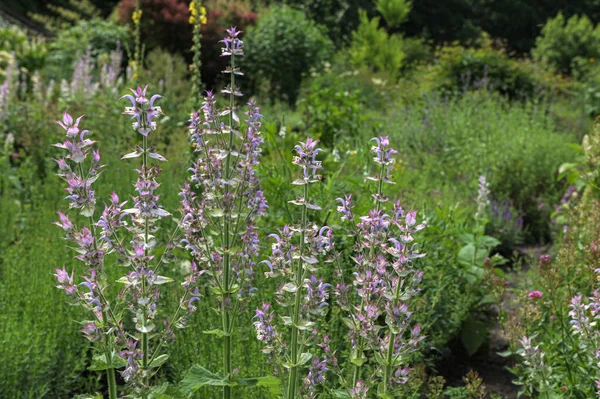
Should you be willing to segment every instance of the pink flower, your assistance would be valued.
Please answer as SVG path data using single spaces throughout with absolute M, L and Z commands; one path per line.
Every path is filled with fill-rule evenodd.
M 536 290 L 529 293 L 528 296 L 530 299 L 535 300 L 542 298 L 543 294 L 541 291 L 538 291 Z
M 12 156 L 10 157 L 15 158 L 19 158 L 20 156 L 20 154 L 16 152 L 10 155 Z

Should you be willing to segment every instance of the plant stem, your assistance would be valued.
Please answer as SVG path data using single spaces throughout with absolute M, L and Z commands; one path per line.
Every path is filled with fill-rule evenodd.
M 222 327 L 224 332 L 223 339 L 223 369 L 226 376 L 231 377 L 232 370 L 231 347 L 231 337 L 232 327 L 230 319 L 231 298 L 229 293 L 230 287 L 231 262 L 230 261 L 230 225 L 231 221 L 229 212 L 225 212 L 223 216 L 223 247 L 224 252 L 223 279 L 222 312 Z M 235 76 L 233 72 L 235 68 L 235 57 L 232 53 L 231 58 L 231 65 L 232 71 L 230 79 L 230 92 L 229 134 L 229 144 L 227 150 L 225 173 L 225 180 L 230 180 L 231 156 L 231 151 L 233 150 L 234 132 L 234 120 L 233 116 L 234 108 Z M 223 388 L 223 399 L 231 399 L 231 386 L 226 384 Z M 229 183 L 225 188 L 225 195 L 229 194 Z
M 142 368 L 146 373 L 148 369 L 148 359 L 149 355 L 148 342 L 148 335 L 146 332 L 142 332 Z M 143 136 L 143 165 L 142 172 L 145 178 L 147 177 L 148 159 L 147 153 L 148 149 L 148 140 L 147 136 Z M 149 234 L 148 220 L 146 218 L 145 223 L 144 250 L 144 256 L 147 257 L 147 245 Z M 142 326 L 146 327 L 147 310 L 144 305 L 143 314 Z M 142 297 L 145 297 L 146 293 L 146 281 L 145 277 L 142 281 Z M 142 398 L 146 399 L 147 395 L 145 389 L 142 394 Z M 147 382 L 147 376 L 143 377 L 144 386 Z M 145 117 L 141 119 L 145 121 Z
M 304 187 L 304 197 L 302 213 L 301 244 L 300 242 L 300 259 L 298 260 L 295 272 L 295 280 L 296 285 L 295 300 L 293 311 L 291 339 L 291 360 L 292 364 L 290 371 L 288 382 L 288 387 L 287 399 L 296 399 L 296 389 L 299 357 L 298 354 L 299 350 L 298 337 L 299 331 L 298 327 L 299 321 L 301 303 L 303 272 L 303 266 L 301 257 L 304 251 L 305 239 L 305 233 L 307 221 L 308 184 L 308 182 L 305 182 Z
M 384 383 L 385 391 L 387 391 L 387 387 L 389 380 L 391 376 L 392 368 L 392 363 L 394 355 L 394 351 L 395 347 L 394 343 L 396 334 L 390 331 L 390 340 L 388 344 L 387 361 L 385 368 L 384 379 Z M 400 283 L 400 279 L 398 279 L 395 289 L 393 301 L 393 307 L 397 306 L 399 300 L 400 294 L 400 289 L 401 285 Z
M 117 385 L 116 383 L 114 365 L 113 367 L 112 345 L 108 336 L 105 336 L 105 354 L 107 365 L 107 371 L 106 369 L 108 386 L 109 395 L 109 399 L 117 399 Z M 104 310 L 102 313 L 102 318 L 104 323 L 107 323 L 107 315 Z

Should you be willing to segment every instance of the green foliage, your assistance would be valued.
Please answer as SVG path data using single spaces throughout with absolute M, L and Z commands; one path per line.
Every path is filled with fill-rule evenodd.
M 318 137 L 325 146 L 332 148 L 339 139 L 352 139 L 357 137 L 363 126 L 364 118 L 360 100 L 360 94 L 359 90 L 348 91 L 339 87 L 339 79 L 331 85 L 324 85 L 318 80 L 313 80 L 298 102 L 299 109 L 304 118 L 306 134 L 312 137 Z
M 496 91 L 513 99 L 525 99 L 543 95 L 559 93 L 567 89 L 561 79 L 537 65 L 526 60 L 519 61 L 509 57 L 504 49 L 495 47 L 487 34 L 483 34 L 477 42 L 471 47 L 465 47 L 457 43 L 439 48 L 437 52 L 437 63 L 428 70 L 427 80 L 431 81 L 434 87 L 452 92 L 483 88 Z
M 549 19 L 543 28 L 540 35 L 536 40 L 536 46 L 532 51 L 534 58 L 547 63 L 562 73 L 572 74 L 576 76 L 580 76 L 585 73 L 585 67 L 589 59 L 596 59 L 600 57 L 600 25 L 595 26 L 586 15 L 579 16 L 575 15 L 567 20 L 561 12 L 556 17 Z
M 404 53 L 403 38 L 399 35 L 388 35 L 385 29 L 379 27 L 380 17 L 369 19 L 367 13 L 361 10 L 360 15 L 360 23 L 357 29 L 352 35 L 352 43 L 348 50 L 352 64 L 356 68 L 367 68 L 377 71 L 385 72 L 391 80 L 395 81 L 399 74 L 405 56 Z
M 0 52 L 5 53 L 14 53 L 19 67 L 23 68 L 30 72 L 37 71 L 43 67 L 47 54 L 47 44 L 40 38 L 29 38 L 25 32 L 16 27 L 5 27 L 0 29 Z M 0 72 L 4 69 L 0 66 Z
M 556 171 L 559 165 L 574 158 L 577 151 L 565 145 L 575 139 L 559 130 L 551 115 L 547 113 L 549 105 L 543 103 L 511 104 L 497 95 L 484 92 L 475 92 L 446 101 L 436 96 L 427 96 L 421 104 L 412 105 L 392 111 L 391 115 L 404 115 L 380 121 L 388 126 L 393 139 L 404 144 L 401 153 L 406 155 L 406 163 L 442 185 L 447 181 L 473 182 L 482 174 L 487 175 L 492 197 L 498 200 L 513 200 L 513 206 L 523 212 L 524 224 L 528 229 L 526 240 L 550 240 L 549 212 L 562 194 L 561 184 L 556 181 Z M 507 131 L 510 137 L 507 141 Z
M 381 14 L 390 28 L 395 28 L 399 27 L 402 23 L 406 21 L 410 12 L 412 8 L 412 0 L 377 0 L 377 9 Z
M 287 100 L 290 104 L 294 103 L 298 95 L 302 78 L 307 76 L 312 69 L 320 70 L 333 51 L 333 44 L 324 32 L 322 27 L 307 19 L 302 12 L 286 6 L 274 6 L 261 18 L 256 26 L 250 29 L 245 38 L 246 57 L 243 62 L 243 68 L 246 74 L 251 77 L 254 88 L 260 92 L 268 93 L 271 99 L 279 98 Z
M 127 28 L 106 20 L 98 19 L 94 19 L 87 21 L 79 21 L 73 26 L 59 32 L 56 37 L 50 44 L 50 53 L 48 57 L 49 69 L 50 76 L 57 78 L 64 78 L 68 76 L 72 73 L 72 64 L 76 60 L 78 55 L 83 55 L 90 47 L 94 58 L 107 53 L 116 48 L 118 42 L 120 42 L 122 48 L 128 45 L 130 38 Z
M 351 33 L 355 30 L 359 23 L 359 10 L 363 9 L 367 10 L 371 13 L 375 13 L 375 5 L 373 0 L 286 0 L 284 3 L 303 11 L 308 18 L 327 28 L 329 36 L 336 46 L 340 46 L 346 43 L 350 37 Z M 266 3 L 271 4 L 279 3 L 281 1 L 275 0 L 267 0 Z
M 50 14 L 34 13 L 29 13 L 29 17 L 34 21 L 43 26 L 49 32 L 56 33 L 62 29 L 66 29 L 71 26 L 75 25 L 78 21 L 91 19 L 100 17 L 100 10 L 89 0 L 68 0 L 67 4 L 45 4 Z
M 156 48 L 148 53 L 145 57 L 145 61 L 147 69 L 141 73 L 142 76 L 141 81 L 156 82 L 160 85 L 156 90 L 168 98 L 187 98 L 192 89 L 189 83 L 189 73 L 188 66 L 183 57 L 179 54 L 172 54 L 167 51 L 160 48 Z

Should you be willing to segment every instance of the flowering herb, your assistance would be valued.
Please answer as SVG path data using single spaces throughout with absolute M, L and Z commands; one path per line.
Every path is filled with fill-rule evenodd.
M 268 207 L 256 174 L 256 170 L 261 152 L 260 119 L 262 115 L 253 101 L 248 102 L 242 124 L 236 97 L 243 96 L 236 84 L 236 77 L 244 75 L 236 65 L 236 58 L 243 56 L 243 43 L 239 38 L 240 32 L 235 27 L 227 30 L 229 36 L 223 40 L 222 55 L 230 57 L 231 63 L 224 72 L 230 76 L 230 82 L 222 91 L 228 98 L 228 105 L 219 110 L 213 92 L 207 92 L 200 112 L 196 112 L 191 116 L 189 131 L 195 158 L 191 168 L 191 184 L 186 184 L 181 193 L 182 226 L 184 231 L 183 245 L 191 254 L 196 262 L 206 266 L 208 281 L 219 302 L 217 309 L 223 319 L 220 328 L 209 332 L 219 335 L 223 342 L 223 373 L 227 381 L 221 384 L 225 398 L 231 397 L 232 373 L 232 336 L 235 332 L 235 321 L 246 300 L 256 289 L 253 284 L 255 261 L 260 249 L 255 219 L 265 214 Z
M 353 260 L 355 264 L 352 285 L 338 284 L 336 290 L 338 302 L 347 315 L 343 320 L 349 329 L 349 339 L 351 346 L 350 362 L 354 367 L 351 383 L 346 382 L 343 370 L 336 371 L 352 398 L 365 398 L 370 384 L 379 378 L 380 382 L 379 392 L 391 398 L 396 389 L 408 381 L 409 371 L 406 362 L 408 354 L 416 350 L 419 342 L 424 338 L 420 333 L 420 325 L 411 326 L 410 299 L 419 293 L 419 285 L 423 273 L 414 266 L 414 261 L 425 256 L 417 251 L 413 235 L 424 228 L 425 224 L 417 224 L 417 212 L 405 211 L 398 201 L 386 210 L 385 204 L 389 201 L 383 190 L 383 184 L 394 184 L 389 176 L 396 152 L 390 145 L 388 137 L 372 138 L 376 145 L 372 147 L 375 163 L 379 165 L 379 174 L 368 178 L 378 183 L 377 190 L 372 196 L 376 204 L 367 215 L 356 218 L 352 213 L 352 196 L 336 199 L 341 204 L 338 208 L 342 220 L 354 222 L 352 233 L 355 237 Z M 365 351 L 374 351 L 374 374 L 364 380 L 363 367 L 368 361 Z M 385 315 L 385 326 L 377 322 L 381 315 Z
M 318 141 L 308 138 L 294 148 L 296 153 L 292 163 L 301 169 L 300 176 L 292 183 L 303 187 L 303 194 L 289 202 L 301 208 L 302 215 L 299 223 L 292 226 L 286 225 L 270 236 L 274 241 L 269 259 L 264 261 L 270 270 L 265 273 L 266 278 L 278 278 L 279 284 L 276 301 L 286 311 L 279 315 L 283 325 L 275 326 L 274 317 L 269 304 L 264 304 L 261 309 L 257 309 L 254 323 L 258 339 L 264 343 L 263 352 L 267 354 L 270 362 L 274 364 L 276 373 L 287 377 L 285 397 L 289 399 L 296 398 L 300 394 L 307 397 L 316 397 L 319 385 L 324 382 L 328 364 L 328 358 L 319 359 L 309 348 L 318 336 L 318 331 L 315 320 L 326 313 L 329 296 L 328 290 L 330 286 L 317 276 L 320 262 L 332 262 L 334 245 L 331 228 L 326 226 L 320 227 L 310 221 L 308 215 L 309 210 L 316 211 L 322 209 L 309 196 L 309 186 L 320 181 L 321 177 L 317 172 L 323 167 L 317 157 L 322 150 L 316 146 Z M 300 372 L 308 366 L 308 373 L 300 385 Z M 327 343 L 323 342 L 320 346 L 326 353 Z
M 184 293 L 174 314 L 158 323 L 159 311 L 160 286 L 174 280 L 159 274 L 161 267 L 169 260 L 170 250 L 175 246 L 170 243 L 161 257 L 157 259 L 153 253 L 157 247 L 156 233 L 159 229 L 158 221 L 171 215 L 159 203 L 160 197 L 157 193 L 160 168 L 150 165 L 150 160 L 167 161 L 148 144 L 148 134 L 156 129 L 156 119 L 162 110 L 154 104 L 162 96 L 158 95 L 147 98 L 147 88 L 138 88 L 122 98 L 132 102 L 123 113 L 132 116 L 134 129 L 142 136 L 142 146 L 122 157 L 126 159 L 142 157 L 141 167 L 137 169 L 138 179 L 135 185 L 136 195 L 132 197 L 132 207 L 126 209 L 127 201 L 121 201 L 115 192 L 99 217 L 95 219 L 97 200 L 92 186 L 106 167 L 101 164 L 99 151 L 90 137 L 91 133 L 81 128 L 83 116 L 75 119 L 66 112 L 58 123 L 65 132 L 65 141 L 54 145 L 68 152 L 65 156 L 56 160 L 60 176 L 67 184 L 69 209 L 76 210 L 87 222 L 80 224 L 77 216 L 70 216 L 65 212 L 58 212 L 59 219 L 56 223 L 63 231 L 66 239 L 74 248 L 77 257 L 87 267 L 79 284 L 73 270 L 69 273 L 65 267 L 56 270 L 57 287 L 65 292 L 73 302 L 89 311 L 91 319 L 83 322 L 81 332 L 85 338 L 94 343 L 99 352 L 94 358 L 94 369 L 107 371 L 110 399 L 117 399 L 117 387 L 114 369 L 125 367 L 120 373 L 126 385 L 125 390 L 146 399 L 151 391 L 150 379 L 167 359 L 168 354 L 161 354 L 161 347 L 174 338 L 173 326 L 183 327 L 199 296 L 195 282 L 202 273 L 193 264 L 183 284 Z M 124 287 L 114 300 L 109 301 L 106 296 L 108 282 L 105 271 L 105 255 L 115 252 L 118 264 L 128 267 L 129 272 L 118 280 Z M 131 331 L 124 327 L 130 319 L 135 328 Z M 151 345 L 151 337 L 156 344 Z

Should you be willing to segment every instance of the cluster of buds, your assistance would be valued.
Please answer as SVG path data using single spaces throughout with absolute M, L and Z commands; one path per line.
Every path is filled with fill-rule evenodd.
M 361 377 L 361 367 L 367 360 L 364 351 L 374 351 L 379 369 L 378 374 L 388 391 L 407 382 L 409 371 L 405 363 L 409 354 L 418 348 L 418 344 L 422 339 L 419 325 L 411 326 L 410 300 L 418 294 L 423 272 L 415 267 L 414 261 L 425 256 L 416 249 L 414 234 L 425 228 L 425 224 L 417 224 L 417 212 L 405 211 L 397 201 L 388 211 L 384 206 L 388 199 L 383 192 L 383 183 L 391 184 L 389 173 L 397 151 L 389 147 L 388 137 L 373 138 L 377 145 L 372 147 L 375 162 L 380 165 L 380 173 L 370 179 L 379 183 L 378 191 L 373 196 L 376 203 L 366 216 L 356 218 L 353 214 L 352 196 L 336 199 L 342 204 L 337 208 L 343 221 L 356 221 L 351 233 L 355 236 L 354 256 L 354 268 L 352 286 L 341 283 L 337 284 L 335 291 L 339 304 L 349 315 L 343 319 L 349 329 L 349 338 L 352 348 L 350 360 L 356 367 L 350 391 L 351 397 L 360 398 L 366 395 L 369 386 Z M 385 314 L 385 325 L 377 320 Z

